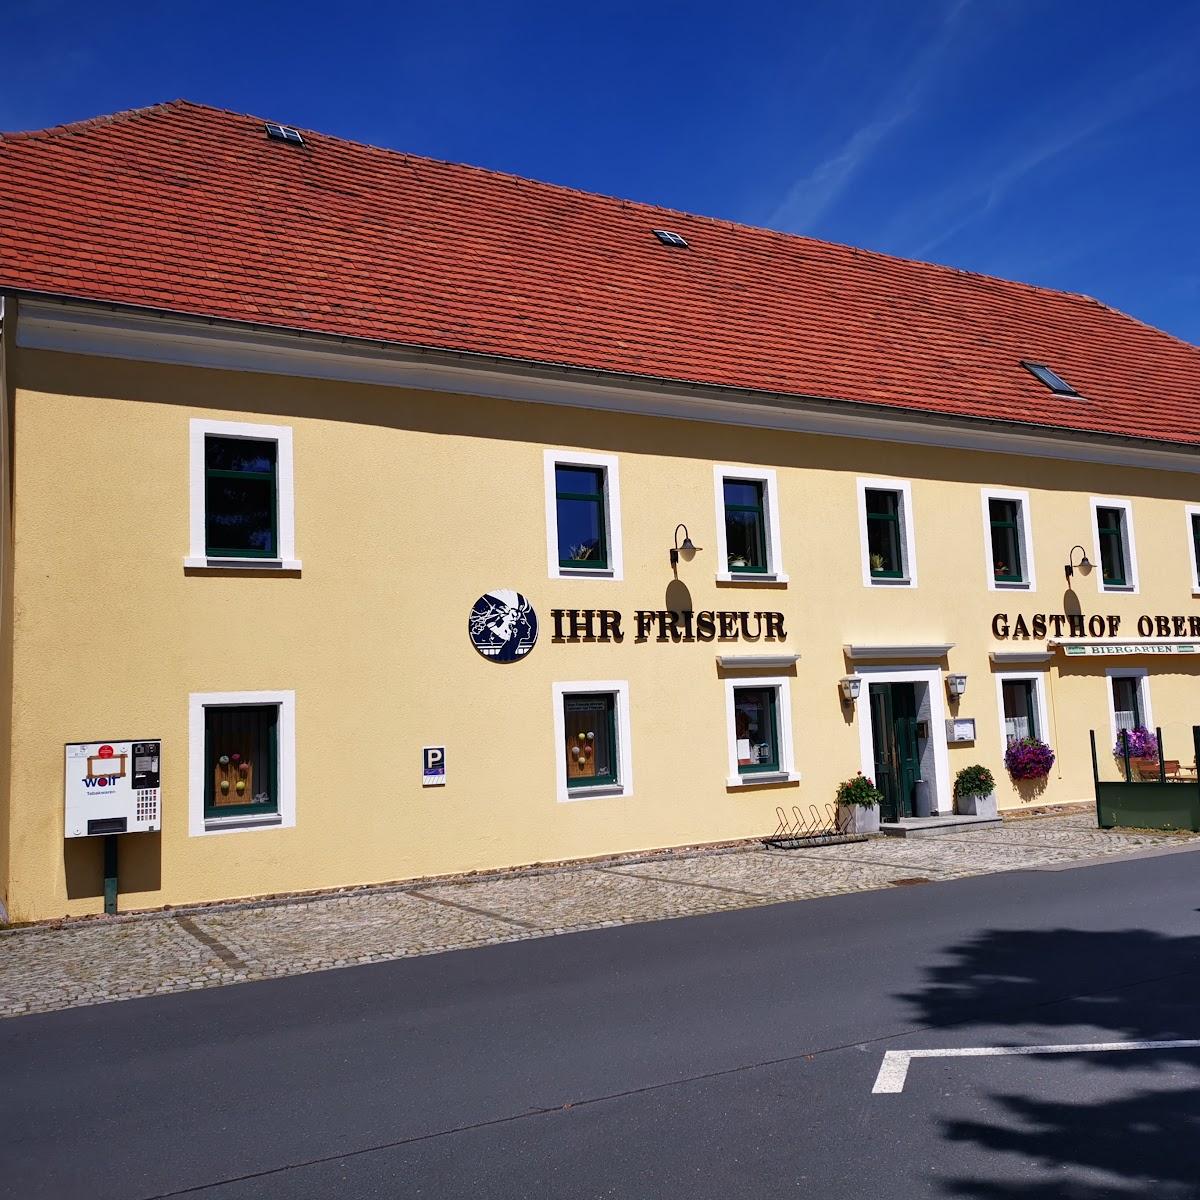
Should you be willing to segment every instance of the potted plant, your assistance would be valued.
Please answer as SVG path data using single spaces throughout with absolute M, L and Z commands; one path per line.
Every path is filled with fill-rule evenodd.
M 879 805 L 883 797 L 872 780 L 858 772 L 856 776 L 839 784 L 837 789 L 838 827 L 847 833 L 878 833 L 880 826 Z
M 998 815 L 994 776 L 986 766 L 976 764 L 964 768 L 958 772 L 955 779 L 954 790 L 957 812 L 961 815 L 980 816 L 994 818 Z
M 1055 761 L 1055 754 L 1046 743 L 1035 737 L 1027 737 L 1012 740 L 1005 751 L 1005 766 L 1014 780 L 1030 780 L 1046 778 Z
M 1139 725 L 1119 733 L 1113 749 L 1113 755 L 1124 772 L 1124 760 L 1127 746 L 1132 774 L 1139 776 L 1157 775 L 1159 767 L 1159 748 L 1157 737 L 1144 726 Z

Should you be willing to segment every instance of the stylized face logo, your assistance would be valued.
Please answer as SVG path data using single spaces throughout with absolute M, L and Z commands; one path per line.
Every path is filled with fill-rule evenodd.
M 481 655 L 497 662 L 511 662 L 525 656 L 536 642 L 538 631 L 537 617 L 528 600 L 521 594 L 509 589 L 496 589 L 479 597 L 472 609 L 468 625 L 470 638 Z

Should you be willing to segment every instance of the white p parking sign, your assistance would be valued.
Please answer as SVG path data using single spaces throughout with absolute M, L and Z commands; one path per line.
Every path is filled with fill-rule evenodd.
M 425 787 L 445 785 L 446 780 L 446 758 L 445 747 L 423 747 L 422 783 Z

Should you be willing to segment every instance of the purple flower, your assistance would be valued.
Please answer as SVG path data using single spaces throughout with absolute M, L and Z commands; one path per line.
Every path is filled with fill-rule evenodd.
M 1156 736 L 1145 727 L 1140 725 L 1124 732 L 1128 742 L 1128 750 L 1130 758 L 1159 758 L 1159 748 Z M 1124 759 L 1124 748 L 1122 744 L 1122 738 L 1120 733 L 1113 748 L 1113 755 L 1118 759 Z
M 1055 756 L 1052 750 L 1039 739 L 1030 737 L 1016 740 L 1009 743 L 1005 755 L 1005 765 L 1013 779 L 1035 779 L 1047 776 L 1055 761 Z

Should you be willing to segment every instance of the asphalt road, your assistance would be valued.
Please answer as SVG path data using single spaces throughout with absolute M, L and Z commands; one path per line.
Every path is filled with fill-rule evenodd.
M 25 1199 L 196 1197 L 212 1200 L 337 1197 L 689 1197 L 964 1197 L 1083 1200 L 1152 1194 L 1159 1200 L 1200 1194 L 1200 1049 L 914 1060 L 901 1094 L 872 1093 L 885 1050 L 1200 1039 L 1200 854 L 1185 853 L 1067 870 L 1010 873 L 584 933 L 0 1022 L 0 1195 Z

